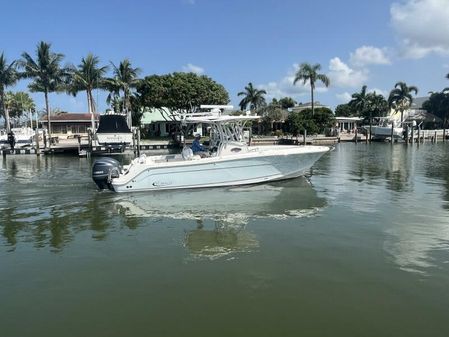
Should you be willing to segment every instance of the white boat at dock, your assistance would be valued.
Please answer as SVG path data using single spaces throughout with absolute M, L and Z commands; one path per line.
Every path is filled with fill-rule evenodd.
M 119 114 L 106 114 L 100 116 L 99 126 L 95 134 L 99 145 L 110 146 L 123 146 L 131 144 L 133 139 L 132 132 L 128 126 L 126 122 L 126 116 Z
M 100 189 L 108 189 L 120 192 L 200 188 L 252 184 L 292 178 L 304 175 L 321 156 L 331 149 L 326 146 L 290 146 L 284 145 L 262 146 L 250 146 L 244 141 L 243 130 L 245 123 L 260 118 L 256 116 L 237 116 L 223 115 L 213 109 L 212 112 L 184 115 L 182 119 L 183 123 L 190 124 L 196 124 L 201 123 L 210 125 L 211 133 L 210 154 L 206 157 L 194 154 L 190 148 L 184 147 L 182 153 L 173 155 L 149 156 L 142 155 L 123 167 L 115 160 L 111 158 L 104 158 L 96 160 L 92 169 L 92 178 Z

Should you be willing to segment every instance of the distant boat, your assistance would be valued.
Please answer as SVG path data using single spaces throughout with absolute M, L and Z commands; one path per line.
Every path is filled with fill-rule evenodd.
M 100 115 L 99 126 L 96 132 L 96 138 L 99 144 L 106 146 L 128 145 L 132 143 L 132 133 L 130 129 L 127 124 L 125 116 L 120 114 L 107 114 L 105 115 Z
M 28 127 L 22 127 L 18 128 L 12 128 L 11 131 L 13 132 L 15 140 L 15 147 L 19 148 L 20 147 L 32 146 L 34 141 L 35 133 L 35 132 L 32 128 Z M 2 132 L 2 133 L 0 137 L 0 143 L 2 147 L 9 145 L 8 136 L 9 135 L 5 132 L 7 131 Z
M 398 140 L 403 138 L 403 132 L 404 130 L 401 123 L 398 122 L 387 117 L 388 118 L 381 118 L 378 124 L 371 126 L 371 136 L 373 140 L 386 140 L 387 138 L 391 138 L 392 134 L 392 128 L 393 130 L 393 139 Z M 370 128 L 368 125 L 363 127 L 369 132 Z

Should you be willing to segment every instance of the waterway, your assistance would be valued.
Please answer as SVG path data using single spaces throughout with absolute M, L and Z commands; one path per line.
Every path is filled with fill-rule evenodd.
M 256 186 L 155 193 L 118 194 L 97 191 L 90 177 L 91 159 L 58 156 L 8 156 L 0 161 L 0 337 L 127 336 L 449 336 L 449 143 L 415 145 L 350 143 L 338 145 L 315 164 L 309 177 Z

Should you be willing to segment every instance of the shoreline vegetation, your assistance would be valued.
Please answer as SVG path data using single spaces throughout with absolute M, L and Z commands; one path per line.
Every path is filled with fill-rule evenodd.
M 93 91 L 102 90 L 108 93 L 106 101 L 110 111 L 125 114 L 129 126 L 141 127 L 141 119 L 144 112 L 153 109 L 193 112 L 199 109 L 202 104 L 226 105 L 230 102 L 229 93 L 223 86 L 208 76 L 192 73 L 178 72 L 162 75 L 148 75 L 141 78 L 142 70 L 134 66 L 129 59 L 125 59 L 116 64 L 112 62 L 104 66 L 97 55 L 90 53 L 76 66 L 69 63 L 63 65 L 65 55 L 53 51 L 51 43 L 42 41 L 37 44 L 34 54 L 23 52 L 18 60 L 8 60 L 4 52 L 0 52 L 0 114 L 4 121 L 6 132 L 10 132 L 12 119 L 17 120 L 28 113 L 35 112 L 46 116 L 48 123 L 48 137 L 52 137 L 51 118 L 57 110 L 51 108 L 49 94 L 55 92 L 75 96 L 80 92 L 86 92 L 88 112 L 91 117 L 91 128 L 95 130 L 95 114 L 98 113 Z M 349 103 L 338 105 L 334 111 L 326 107 L 316 107 L 314 93 L 316 85 L 320 83 L 326 87 L 332 85 L 330 80 L 324 73 L 320 73 L 321 64 L 302 63 L 296 73 L 292 85 L 300 84 L 310 87 L 310 103 L 304 104 L 306 108 L 295 111 L 299 103 L 291 97 L 273 98 L 271 102 L 266 101 L 267 90 L 258 89 L 250 82 L 237 96 L 242 97 L 239 104 L 240 110 L 231 112 L 236 115 L 247 113 L 261 116 L 261 122 L 252 128 L 255 135 L 277 135 L 290 134 L 294 136 L 309 134 L 317 134 L 336 126 L 335 117 L 358 117 L 363 119 L 363 123 L 371 125 L 376 117 L 384 117 L 393 112 L 400 113 L 402 123 L 405 113 L 411 106 L 419 88 L 401 81 L 397 82 L 387 98 L 380 94 L 368 90 L 365 84 L 359 92 L 353 93 Z M 425 111 L 433 116 L 433 126 L 429 122 L 427 128 L 447 128 L 449 111 L 449 87 L 432 93 L 422 106 Z M 43 93 L 46 105 L 43 110 L 37 108 L 29 93 Z M 13 92 L 8 90 L 22 80 L 29 80 L 28 92 Z

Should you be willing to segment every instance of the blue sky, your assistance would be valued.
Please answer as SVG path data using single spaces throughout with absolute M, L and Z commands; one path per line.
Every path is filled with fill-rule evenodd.
M 33 55 L 37 43 L 41 40 L 52 43 L 53 50 L 65 54 L 65 61 L 76 65 L 89 51 L 99 56 L 103 63 L 118 63 L 124 58 L 129 58 L 133 65 L 142 68 L 142 76 L 189 70 L 208 75 L 226 87 L 235 106 L 240 102 L 237 94 L 249 82 L 268 91 L 267 98 L 289 96 L 301 102 L 310 101 L 309 87 L 292 86 L 293 74 L 301 62 L 320 63 L 323 72 L 331 78 L 331 87 L 317 89 L 316 99 L 332 107 L 344 102 L 365 84 L 372 90 L 387 94 L 398 80 L 419 87 L 419 97 L 449 86 L 445 74 L 449 73 L 449 0 L 343 0 L 339 1 L 267 0 L 139 0 L 100 0 L 94 1 L 16 0 L 3 3 L 0 24 L 0 52 L 4 51 L 9 61 L 18 58 L 24 50 Z M 51 107 L 69 111 L 80 112 L 88 110 L 85 95 L 81 92 L 76 98 L 63 94 L 51 94 Z M 95 94 L 101 111 L 106 110 L 105 93 L 99 91 Z M 36 92 L 33 96 L 39 109 L 44 107 L 43 95 Z M 27 83 L 21 82 L 12 90 L 25 90 Z

